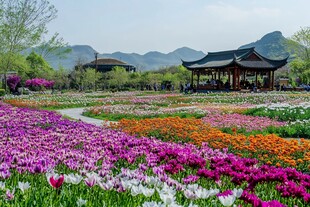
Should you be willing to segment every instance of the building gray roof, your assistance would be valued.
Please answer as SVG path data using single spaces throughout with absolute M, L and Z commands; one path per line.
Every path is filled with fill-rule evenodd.
M 277 69 L 287 64 L 288 57 L 278 60 L 273 60 L 265 57 L 261 55 L 256 51 L 254 47 L 243 49 L 225 51 L 217 52 L 209 52 L 206 56 L 201 59 L 194 61 L 186 61 L 182 60 L 182 65 L 190 70 L 197 69 L 213 69 L 230 67 L 237 66 L 246 68 L 269 69 Z

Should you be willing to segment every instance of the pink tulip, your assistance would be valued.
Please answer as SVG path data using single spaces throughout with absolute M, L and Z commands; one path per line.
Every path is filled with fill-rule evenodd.
M 57 179 L 55 179 L 54 176 L 52 176 L 49 178 L 49 182 L 50 184 L 53 188 L 58 189 L 63 184 L 64 180 L 64 176 L 62 175 Z
M 6 191 L 6 199 L 9 200 L 13 200 L 14 198 L 14 196 L 15 188 L 12 192 L 9 190 Z

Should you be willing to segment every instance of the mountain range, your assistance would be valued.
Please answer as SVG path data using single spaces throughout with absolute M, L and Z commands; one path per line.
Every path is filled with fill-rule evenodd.
M 181 65 L 181 59 L 189 61 L 199 59 L 207 55 L 201 51 L 198 51 L 187 47 L 183 47 L 166 54 L 159 52 L 155 51 L 149 52 L 143 55 L 135 53 L 125 53 L 121 52 L 98 54 L 98 58 L 112 58 L 117 59 L 132 65 L 136 66 L 137 70 L 141 71 L 150 70 L 155 70 L 164 67 L 176 65 Z M 263 36 L 261 39 L 251 43 L 243 45 L 239 47 L 240 49 L 245 48 L 251 47 L 255 47 L 256 51 L 262 55 L 266 57 L 274 59 L 278 59 L 286 57 L 290 55 L 288 51 L 289 51 L 285 43 L 286 39 L 280 31 L 274 31 Z M 47 62 L 54 68 L 59 68 L 60 65 L 67 69 L 71 69 L 78 63 L 87 63 L 93 61 L 95 57 L 94 53 L 98 52 L 89 45 L 75 45 L 73 46 L 68 46 L 72 51 L 66 55 L 66 58 L 60 58 L 56 56 L 50 56 L 46 58 Z

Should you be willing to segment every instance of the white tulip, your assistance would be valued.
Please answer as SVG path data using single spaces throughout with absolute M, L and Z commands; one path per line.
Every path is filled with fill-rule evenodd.
M 236 197 L 233 195 L 228 195 L 226 196 L 220 196 L 218 197 L 220 201 L 222 204 L 222 205 L 227 206 L 232 206 L 235 201 Z
M 18 182 L 18 187 L 24 194 L 24 191 L 30 188 L 31 187 L 29 182 L 24 182 L 26 183 L 22 182 Z
M 184 193 L 185 197 L 192 200 L 197 199 L 198 196 L 192 191 L 187 189 L 187 190 L 184 191 Z
M 141 194 L 142 194 L 141 188 L 138 187 L 140 186 L 134 186 L 134 184 L 131 188 L 131 195 L 134 196 Z
M 87 200 L 82 200 L 84 199 L 80 198 L 77 200 L 77 206 L 80 207 L 84 205 L 86 205 Z
M 175 196 L 171 194 L 160 194 L 160 196 L 161 200 L 165 203 L 163 204 L 169 205 L 175 202 Z
M 243 192 L 243 189 L 238 189 L 234 188 L 233 190 L 233 194 L 236 198 L 240 198 Z
M 72 174 L 72 173 L 68 175 L 65 175 L 65 182 L 68 183 L 75 184 L 79 184 L 83 179 L 83 177 L 82 176 L 77 174 Z
M 142 190 L 143 195 L 147 197 L 149 197 L 153 195 L 155 191 L 155 189 L 144 187 Z
M 5 190 L 5 182 L 0 181 L 0 188 L 1 190 Z
M 142 204 L 142 207 L 166 207 L 166 205 L 162 203 L 158 203 L 153 201 L 149 202 L 146 202 Z

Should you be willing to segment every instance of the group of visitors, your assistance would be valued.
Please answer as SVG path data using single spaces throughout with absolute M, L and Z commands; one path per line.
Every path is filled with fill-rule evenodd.
M 306 84 L 302 84 L 299 86 L 305 89 L 303 90 L 310 92 L 310 83 Z
M 195 93 L 196 91 L 196 86 L 194 83 L 193 87 L 190 83 L 188 83 L 184 85 L 181 83 L 180 84 L 180 92 L 183 93 L 183 92 L 188 93 Z

